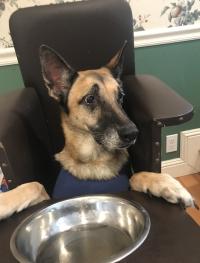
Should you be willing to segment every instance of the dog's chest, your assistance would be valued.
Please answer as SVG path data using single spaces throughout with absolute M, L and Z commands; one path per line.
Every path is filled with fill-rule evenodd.
M 97 159 L 93 158 L 88 161 L 80 160 L 76 155 L 76 158 L 74 158 L 69 150 L 69 148 L 65 147 L 60 153 L 56 155 L 56 159 L 60 162 L 63 168 L 67 171 L 68 171 L 76 177 L 83 180 L 89 179 L 108 180 L 118 175 L 120 170 L 127 161 L 128 159 L 128 155 L 126 151 L 121 151 L 116 154 L 104 154 L 100 155 Z
M 129 164 L 127 163 L 121 170 L 117 176 L 108 180 L 102 180 L 92 179 L 82 180 L 72 175 L 70 172 L 63 169 L 60 171 L 56 184 L 54 188 L 53 195 L 54 198 L 70 198 L 76 196 L 91 194 L 100 194 L 113 193 L 124 192 L 129 190 L 129 178 L 131 174 L 131 172 Z

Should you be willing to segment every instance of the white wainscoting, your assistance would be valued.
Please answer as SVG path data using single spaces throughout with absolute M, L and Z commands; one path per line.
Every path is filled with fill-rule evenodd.
M 171 174 L 174 177 L 182 176 L 190 174 L 192 174 L 200 172 L 200 128 L 196 129 L 194 129 L 186 131 L 181 132 L 180 141 L 180 158 L 173 159 L 165 161 L 162 162 L 162 172 Z

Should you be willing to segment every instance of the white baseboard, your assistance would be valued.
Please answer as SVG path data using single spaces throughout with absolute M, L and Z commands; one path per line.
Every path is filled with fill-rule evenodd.
M 165 161 L 162 162 L 162 169 L 161 169 L 163 173 L 168 173 L 174 177 L 182 176 L 196 173 L 200 172 L 200 155 L 199 151 L 200 147 L 200 129 L 194 129 L 190 130 L 181 132 L 180 145 L 180 158 L 177 158 Z
M 177 158 L 173 159 L 165 161 L 162 162 L 162 173 L 167 173 L 174 177 L 178 177 L 186 175 L 191 174 L 197 173 L 198 171 L 194 169 L 194 168 L 190 166 L 180 158 Z

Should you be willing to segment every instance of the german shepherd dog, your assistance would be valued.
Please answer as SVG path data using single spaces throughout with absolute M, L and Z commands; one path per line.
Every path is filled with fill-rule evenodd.
M 43 77 L 45 85 L 49 91 L 49 95 L 57 101 L 62 109 L 61 113 L 62 125 L 65 138 L 65 145 L 63 150 L 55 156 L 65 170 L 68 170 L 74 176 L 80 179 L 89 179 L 108 180 L 117 176 L 121 168 L 127 161 L 128 157 L 127 148 L 135 142 L 138 132 L 136 125 L 128 118 L 122 107 L 122 103 L 124 94 L 120 78 L 122 73 L 123 65 L 123 61 L 124 45 L 110 61 L 106 65 L 101 68 L 76 72 L 59 54 L 49 47 L 42 45 L 40 49 L 40 58 Z M 161 174 L 146 172 L 140 172 L 132 176 L 129 181 L 132 189 L 138 191 L 151 194 L 158 197 L 161 197 L 172 203 L 181 203 L 186 207 L 191 206 L 195 207 L 195 202 L 189 192 L 176 180 L 167 174 Z M 36 182 L 33 182 L 21 185 L 14 189 L 0 194 L 0 219 L 5 218 L 16 212 L 18 212 L 27 207 L 38 203 L 49 198 L 43 186 Z

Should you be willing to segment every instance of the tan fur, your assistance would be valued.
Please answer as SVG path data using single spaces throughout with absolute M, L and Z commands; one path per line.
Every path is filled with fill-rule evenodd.
M 77 102 L 85 95 L 87 94 L 92 85 L 96 83 L 99 85 L 101 94 L 105 99 L 111 98 L 109 102 L 116 111 L 119 111 L 114 99 L 113 95 L 116 90 L 117 93 L 117 83 L 106 68 L 102 68 L 98 70 L 91 70 L 79 72 L 79 77 L 71 89 L 68 100 L 68 106 L 70 110 L 69 116 L 63 113 L 62 116 L 62 125 L 65 137 L 65 146 L 63 150 L 56 155 L 56 160 L 58 160 L 66 170 L 70 171 L 73 175 L 81 179 L 109 179 L 117 175 L 119 171 L 127 160 L 128 155 L 126 150 L 117 150 L 113 152 L 109 152 L 96 142 L 91 134 L 87 130 L 88 124 L 93 126 L 97 124 L 99 112 L 97 111 L 89 115 L 87 110 L 79 106 Z M 103 78 L 103 82 L 98 80 L 98 76 Z
M 40 183 L 36 182 L 32 182 L 30 183 L 22 184 L 14 189 L 0 194 L 0 220 L 7 217 L 11 215 L 15 212 L 19 212 L 24 209 L 28 207 L 49 199 L 49 197 L 44 188 Z
M 90 134 L 80 133 L 71 130 L 67 125 L 63 125 L 65 136 L 66 134 L 66 143 L 64 148 L 61 152 L 56 155 L 56 159 L 60 162 L 65 169 L 69 171 L 75 176 L 81 179 L 109 179 L 117 175 L 123 164 L 127 161 L 128 155 L 126 150 L 116 151 L 114 153 L 110 153 L 104 150 L 102 146 L 98 145 Z
M 155 196 L 164 198 L 167 201 L 171 203 L 177 203 L 181 202 L 187 207 L 191 206 L 194 207 L 195 205 L 194 200 L 189 192 L 174 178 L 168 174 L 160 173 L 145 172 L 141 172 L 133 175 L 130 180 L 130 185 L 133 190 L 146 193 L 150 193 Z
M 91 114 L 88 113 L 87 109 L 78 105 L 78 101 L 86 95 L 94 84 L 98 84 L 100 88 L 100 94 L 105 100 L 109 100 L 109 104 L 112 105 L 113 109 L 120 114 L 120 112 L 116 104 L 114 94 L 117 90 L 118 84 L 116 80 L 112 76 L 108 69 L 104 68 L 100 68 L 102 69 L 82 71 L 78 72 L 79 76 L 71 88 L 68 99 L 68 106 L 70 110 L 69 116 L 66 116 L 65 121 L 67 121 L 67 125 L 69 124 L 75 128 L 83 129 L 84 130 L 88 130 L 88 125 L 94 126 L 98 122 L 98 118 L 100 113 L 99 110 L 96 110 Z M 98 77 L 104 80 L 103 81 L 99 80 Z

